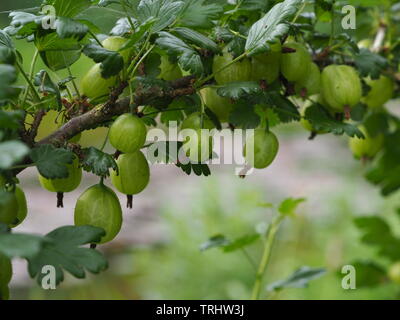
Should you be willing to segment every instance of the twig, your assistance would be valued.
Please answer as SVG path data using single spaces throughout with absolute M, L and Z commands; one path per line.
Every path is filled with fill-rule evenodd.
M 130 98 L 124 98 L 117 101 L 118 97 L 125 87 L 122 85 L 111 94 L 110 99 L 106 104 L 93 109 L 90 111 L 82 115 L 72 119 L 52 134 L 38 142 L 38 145 L 51 144 L 58 147 L 63 145 L 67 141 L 81 132 L 90 128 L 96 127 L 109 121 L 114 117 L 130 111 Z M 146 105 L 146 102 L 153 100 L 156 98 L 167 99 L 173 99 L 181 96 L 194 94 L 195 90 L 193 86 L 194 77 L 185 77 L 170 83 L 170 88 L 162 89 L 157 87 L 143 91 L 137 90 L 135 97 L 135 101 L 139 105 Z
M 28 132 L 28 137 L 30 145 L 34 145 L 34 141 L 37 135 L 38 131 L 38 129 L 42 121 L 44 116 L 46 115 L 46 111 L 42 109 L 35 114 L 34 120 L 31 127 Z

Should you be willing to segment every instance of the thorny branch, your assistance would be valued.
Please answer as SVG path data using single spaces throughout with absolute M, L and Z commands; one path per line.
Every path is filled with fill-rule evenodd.
M 47 144 L 51 144 L 57 147 L 65 146 L 69 139 L 86 130 L 98 127 L 110 121 L 115 117 L 125 113 L 130 112 L 130 99 L 126 98 L 118 99 L 127 85 L 127 83 L 121 83 L 121 85 L 113 91 L 110 95 L 109 101 L 83 114 L 73 118 L 57 130 L 47 137 L 34 144 L 33 140 L 36 135 L 38 126 L 45 113 L 41 112 L 36 116 L 32 127 L 26 134 L 25 140 L 32 140 L 31 147 Z M 157 86 L 143 90 L 136 90 L 134 99 L 136 106 L 145 105 L 150 101 L 157 99 L 174 99 L 182 96 L 194 94 L 196 91 L 194 87 L 195 77 L 189 76 L 170 82 L 167 88 L 161 88 Z M 29 164 L 31 160 L 25 159 L 24 163 Z

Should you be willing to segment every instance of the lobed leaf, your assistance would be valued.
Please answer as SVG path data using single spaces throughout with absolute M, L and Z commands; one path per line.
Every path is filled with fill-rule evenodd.
M 364 138 L 363 134 L 357 127 L 357 126 L 350 123 L 342 122 L 335 119 L 326 111 L 322 105 L 316 103 L 311 106 L 306 110 L 305 115 L 305 119 L 307 119 L 317 131 L 322 131 L 331 132 L 338 135 L 346 134 L 351 137 L 355 137 Z
M 48 241 L 44 243 L 42 248 L 38 254 L 32 257 L 28 257 L 28 269 L 29 273 L 32 278 L 36 277 L 39 284 L 41 284 L 42 278 L 46 275 L 41 272 L 43 267 L 49 265 L 54 267 L 56 271 L 56 285 L 64 280 L 64 269 L 77 278 L 85 278 L 85 269 L 93 273 L 98 273 L 106 269 L 108 266 L 107 262 L 102 254 L 93 249 L 79 247 L 86 244 L 98 242 L 105 233 L 103 229 L 91 226 L 64 226 L 49 233 L 45 237 Z
M 96 175 L 101 177 L 105 177 L 109 176 L 110 168 L 118 172 L 118 167 L 116 162 L 114 158 L 110 155 L 94 147 L 90 147 L 82 150 L 84 157 L 82 163 L 84 171 L 90 172 Z
M 71 164 L 75 156 L 72 152 L 66 149 L 60 148 L 56 148 L 52 145 L 46 144 L 32 149 L 30 156 L 33 161 L 34 161 L 37 168 L 41 175 L 48 179 L 53 179 L 68 178 L 68 171 L 67 164 Z

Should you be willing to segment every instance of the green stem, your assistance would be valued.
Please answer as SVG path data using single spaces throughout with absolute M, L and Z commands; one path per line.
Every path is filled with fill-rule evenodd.
M 247 40 L 247 37 L 243 35 L 238 32 L 235 31 L 231 29 L 229 29 L 230 32 L 236 36 L 237 36 L 239 37 Z
M 305 8 L 307 3 L 307 1 L 304 1 L 301 8 L 300 9 L 297 13 L 293 20 L 292 19 L 292 24 L 294 24 L 297 20 Z
M 338 49 L 347 43 L 345 42 L 341 42 L 337 44 L 332 46 L 332 47 L 329 48 L 330 52 L 331 51 Z
M 107 143 L 110 131 L 109 129 L 107 132 L 107 134 L 100 150 L 103 151 Z
M 135 29 L 135 27 L 131 18 L 129 15 L 125 5 L 124 0 L 121 0 L 120 2 L 122 7 L 126 14 L 126 17 L 129 23 L 132 30 L 133 33 Z
M 131 73 L 133 74 L 131 75 L 134 75 L 140 65 L 151 52 L 155 46 L 156 45 L 152 45 L 147 51 L 140 59 L 135 66 Z
M 103 47 L 102 43 L 100 41 L 97 37 L 93 32 L 89 30 L 89 33 L 96 42 L 102 47 Z
M 210 80 L 217 74 L 218 74 L 226 69 L 243 58 L 247 55 L 247 53 L 243 53 L 243 54 L 239 56 L 218 70 L 202 80 L 195 84 L 195 87 L 198 88 L 200 87 Z
M 35 88 L 31 80 L 27 74 L 26 74 L 21 65 L 18 61 L 16 61 L 16 65 L 19 70 L 25 79 L 34 96 L 34 98 L 38 101 L 40 101 L 40 97 Z
M 235 12 L 239 9 L 242 4 L 244 0 L 240 0 L 232 11 Z M 223 28 L 227 23 L 228 23 L 232 16 L 231 14 L 224 22 L 222 25 Z
M 33 167 L 36 165 L 34 164 L 28 164 L 26 165 L 16 165 L 11 167 L 10 170 L 24 169 L 29 167 Z
M 67 70 L 69 75 L 71 79 L 71 81 L 77 96 L 80 100 L 81 96 L 77 85 L 72 74 L 70 67 L 68 65 Z M 65 65 L 66 64 L 66 60 L 65 57 L 64 52 L 62 52 L 64 60 Z
M 271 108 L 278 110 L 280 111 L 278 112 L 282 112 L 287 114 L 288 115 L 293 116 L 291 117 L 298 118 L 299 116 L 299 114 L 294 113 L 290 111 L 286 110 L 285 109 L 274 106 Z
M 200 99 L 201 103 L 200 110 L 200 127 L 203 128 L 204 126 L 204 121 L 205 107 L 205 103 L 203 98 L 199 92 L 198 95 Z
M 281 222 L 284 218 L 284 215 L 279 215 L 272 221 L 270 226 L 268 230 L 267 237 L 264 247 L 262 258 L 257 272 L 252 294 L 252 300 L 257 300 L 260 298 L 261 290 L 263 284 L 263 280 L 270 258 L 274 241 Z
M 127 73 L 128 75 L 132 73 L 132 69 L 135 68 L 136 64 L 136 63 L 140 58 L 140 57 L 144 51 L 145 51 L 148 44 L 150 40 L 151 34 L 150 32 L 146 39 L 142 47 L 139 52 L 132 61 L 128 69 Z
M 134 101 L 133 94 L 132 81 L 135 73 L 140 65 L 148 55 L 152 51 L 155 46 L 156 45 L 152 45 L 148 50 L 141 58 L 136 64 L 131 73 L 128 69 L 128 74 L 132 74 L 132 78 L 129 81 L 130 99 L 130 103 L 131 105 Z
M 331 26 L 331 33 L 329 41 L 329 45 L 330 47 L 333 41 L 334 34 L 335 28 L 335 0 L 333 0 L 331 12 L 332 17 Z
M 35 68 L 36 63 L 39 55 L 39 50 L 36 49 L 36 50 L 33 57 L 30 68 L 29 75 L 29 79 L 32 80 Z M 29 90 L 26 90 L 24 94 L 22 102 L 22 106 L 24 106 L 26 102 L 28 95 Z

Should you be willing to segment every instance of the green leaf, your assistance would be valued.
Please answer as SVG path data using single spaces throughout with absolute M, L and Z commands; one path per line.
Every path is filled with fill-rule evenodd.
M 302 0 L 285 0 L 285 1 L 277 4 L 261 19 L 254 24 L 250 29 L 245 48 L 247 53 L 251 56 L 266 50 L 268 49 L 267 43 L 277 41 L 277 38 L 286 34 L 289 29 L 288 21 L 297 11 L 299 6 L 302 2 Z
M 13 165 L 17 163 L 23 159 L 29 152 L 29 148 L 23 143 L 15 140 L 16 141 L 8 141 L 0 143 L 0 169 L 8 169 Z
M 355 137 L 364 138 L 363 133 L 358 129 L 356 125 L 339 121 L 333 118 L 325 109 L 321 104 L 316 103 L 311 106 L 306 110 L 305 114 L 305 118 L 312 124 L 313 128 L 318 131 L 324 131 L 331 132 L 338 135 L 346 134 L 351 137 Z
M 240 11 L 266 11 L 269 5 L 269 3 L 263 0 L 243 0 L 242 4 L 239 8 Z
M 215 248 L 222 248 L 223 252 L 228 253 L 240 250 L 255 243 L 256 241 L 260 239 L 260 234 L 255 233 L 253 234 L 249 234 L 239 238 L 232 240 L 227 239 L 224 235 L 217 235 L 212 237 L 207 241 L 200 246 L 200 251 L 204 251 Z
M 223 12 L 223 8 L 221 5 L 214 3 L 206 3 L 206 0 L 185 0 L 185 6 L 180 14 L 179 20 L 179 24 L 187 27 L 200 28 L 205 29 L 210 28 L 214 25 L 213 20 L 218 20 L 220 16 Z
M 82 162 L 83 167 L 85 171 L 90 172 L 96 175 L 101 177 L 105 177 L 109 176 L 109 169 L 113 169 L 118 172 L 118 167 L 116 162 L 114 158 L 110 155 L 101 151 L 94 147 L 90 147 L 82 150 L 83 152 L 84 158 Z
M 184 4 L 182 1 L 168 0 L 141 0 L 138 6 L 137 13 L 138 20 L 142 22 L 142 23 L 150 19 L 157 19 L 152 28 L 152 32 L 156 33 L 162 30 L 173 23 L 176 19 L 182 8 Z
M 34 85 L 39 87 L 39 92 L 43 93 L 47 93 L 55 95 L 57 97 L 58 105 L 61 106 L 61 94 L 57 85 L 53 82 L 46 70 L 41 70 L 35 75 L 34 80 Z
M 196 75 L 200 76 L 204 73 L 204 69 L 202 61 L 200 56 L 197 51 L 196 51 L 183 41 L 170 33 L 166 32 L 160 32 L 159 37 L 156 41 L 157 45 L 161 48 L 167 50 L 170 55 L 174 55 L 178 56 L 178 62 L 181 67 L 184 71 L 188 71 Z
M 278 210 L 283 215 L 289 216 L 293 216 L 296 215 L 296 212 L 295 212 L 300 204 L 306 201 L 306 199 L 304 198 L 296 198 L 298 199 L 292 198 L 287 198 L 281 203 Z
M 207 176 L 211 175 L 211 172 L 208 165 L 206 164 L 195 164 L 191 163 L 185 164 L 177 163 L 176 166 L 182 169 L 187 175 L 191 175 L 193 173 L 192 172 L 197 176 L 203 176 L 207 177 Z
M 180 110 L 174 110 L 179 103 L 179 101 L 177 102 L 174 100 L 168 107 L 166 110 L 162 111 L 160 119 L 162 123 L 168 125 L 170 121 L 171 122 L 177 122 L 177 124 L 179 124 L 183 121 L 185 117 L 182 111 Z
M 349 264 L 355 268 L 356 272 L 356 284 L 357 288 L 369 288 L 378 286 L 382 284 L 387 281 L 387 276 L 386 271 L 384 268 L 373 261 L 358 260 L 353 262 Z M 338 276 L 342 278 L 344 273 L 338 272 Z
M 269 108 L 265 111 L 265 117 L 268 121 L 268 124 L 270 128 L 272 128 L 280 124 L 281 122 L 281 121 L 278 114 L 273 110 L 273 109 Z
M 172 32 L 176 34 L 181 38 L 201 48 L 206 49 L 214 53 L 218 53 L 220 50 L 217 44 L 213 41 L 202 34 L 198 32 L 188 28 L 181 27 L 177 27 L 177 28 L 172 29 Z
M 371 137 L 375 137 L 380 134 L 384 134 L 388 132 L 389 128 L 389 118 L 386 112 L 375 112 L 370 114 L 364 119 L 363 125 L 367 131 L 369 136 Z
M 223 246 L 223 252 L 228 253 L 243 249 L 245 247 L 249 246 L 253 244 L 260 239 L 260 234 L 256 233 L 254 234 L 250 234 L 233 240 Z
M 15 48 L 13 43 L 11 39 L 8 34 L 4 31 L 0 29 L 0 63 L 3 64 L 7 64 L 12 65 L 15 63 L 16 59 Z
M 220 96 L 230 98 L 236 100 L 246 95 L 249 95 L 260 92 L 262 90 L 260 86 L 257 82 L 231 82 L 217 89 L 217 92 Z
M 35 36 L 35 44 L 40 53 L 41 57 L 44 62 L 51 70 L 56 71 L 63 69 L 71 65 L 76 62 L 79 58 L 81 54 L 81 47 L 77 39 L 71 38 L 62 39 L 55 33 L 51 33 L 44 36 Z
M 119 19 L 118 19 L 115 25 L 110 32 L 110 35 L 117 36 L 123 36 L 131 32 L 131 27 L 128 19 L 126 18 L 121 18 Z M 133 18 L 133 20 L 134 25 L 136 21 Z
M 70 38 L 75 38 L 79 40 L 83 39 L 88 32 L 89 30 L 88 26 L 82 23 L 76 21 L 72 19 L 64 17 L 58 17 L 55 23 L 56 31 L 58 35 L 61 39 Z
M 233 110 L 230 115 L 229 119 L 232 124 L 243 129 L 253 129 L 258 127 L 260 123 L 260 119 L 259 114 L 255 113 L 255 109 L 254 105 L 250 105 L 244 100 L 239 100 L 235 105 Z
M 37 255 L 40 251 L 47 240 L 44 238 L 39 236 L 21 233 L 0 233 L 0 253 L 10 258 L 10 259 L 15 257 L 24 258 L 31 258 Z
M 270 291 L 279 291 L 283 289 L 290 288 L 306 288 L 311 280 L 315 280 L 321 277 L 326 274 L 326 270 L 322 268 L 314 268 L 306 266 L 302 266 L 297 270 L 290 276 L 287 279 L 278 281 L 268 285 L 267 290 Z
M 65 51 L 80 50 L 80 46 L 77 39 L 70 38 L 66 39 L 62 39 L 55 33 L 51 33 L 44 36 L 39 36 L 35 37 L 35 44 L 37 48 L 40 52 L 45 51 Z
M 226 237 L 222 235 L 217 235 L 212 237 L 200 246 L 200 250 L 203 251 L 209 250 L 209 249 L 222 247 L 229 243 L 230 243 L 228 239 L 226 239 Z
M 121 55 L 117 52 L 108 50 L 98 45 L 94 44 L 88 44 L 83 48 L 83 53 L 92 59 L 97 63 L 101 63 L 101 74 L 103 78 L 108 78 L 117 75 L 123 69 L 124 65 L 124 61 Z
M 0 64 L 0 101 L 2 101 L 10 99 L 15 96 L 18 92 L 18 90 L 14 87 L 11 85 L 15 82 L 17 78 L 17 72 L 15 68 L 13 66 L 4 64 Z
M 56 148 L 51 145 L 47 144 L 34 148 L 31 152 L 31 158 L 35 163 L 41 175 L 48 179 L 53 179 L 68 178 L 68 171 L 67 164 L 71 164 L 75 156 L 71 151 L 61 148 Z
M 400 187 L 400 165 L 398 160 L 400 156 L 400 148 L 398 142 L 400 138 L 400 129 L 392 133 L 385 136 L 385 146 L 383 154 L 374 162 L 372 168 L 367 172 L 366 177 L 370 182 L 381 187 L 381 193 L 385 196 L 387 196 L 398 190 Z
M 24 112 L 20 110 L 16 111 L 8 111 L 0 110 L 0 128 L 3 129 L 18 129 L 21 125 L 21 121 L 23 120 L 24 116 Z
M 41 23 L 44 16 L 38 16 L 30 13 L 17 11 L 14 11 L 9 14 L 9 16 L 11 19 L 10 26 L 4 29 L 7 33 L 13 36 L 16 35 L 22 37 L 26 37 L 31 35 L 35 33 Z
M 98 273 L 106 269 L 108 265 L 103 255 L 98 251 L 93 249 L 79 247 L 83 245 L 98 242 L 105 233 L 103 229 L 90 226 L 65 226 L 52 231 L 44 237 L 50 241 L 45 243 L 39 253 L 33 257 L 28 258 L 28 269 L 29 273 L 32 278 L 37 277 L 37 281 L 40 285 L 42 279 L 45 275 L 41 273 L 43 266 L 48 265 L 54 266 L 56 270 L 56 283 L 58 284 L 64 280 L 64 269 L 77 278 L 85 278 L 85 269 L 92 273 Z
M 74 1 L 68 0 L 47 0 L 46 3 L 55 7 L 56 13 L 58 17 L 70 17 L 70 18 L 74 17 L 90 7 L 91 5 L 91 1 L 89 0 L 72 0 Z
M 218 117 L 211 109 L 206 106 L 205 110 L 205 114 L 212 122 L 216 128 L 218 130 L 222 130 L 222 126 L 220 121 Z
M 266 100 L 267 105 L 272 107 L 279 117 L 280 121 L 284 123 L 295 121 L 299 121 L 301 118 L 298 108 L 286 97 L 283 96 L 277 92 L 270 92 L 265 94 Z
M 363 243 L 368 245 L 373 246 L 378 250 L 378 254 L 384 257 L 388 258 L 394 262 L 400 259 L 400 253 L 398 249 L 400 245 L 400 239 L 396 238 L 393 234 L 389 226 L 383 219 L 379 217 L 372 216 L 370 217 L 361 217 L 354 220 L 355 224 L 359 229 L 362 233 L 361 239 Z
M 161 63 L 161 58 L 159 54 L 154 53 L 150 53 L 146 58 L 144 62 L 144 64 L 145 74 L 149 77 L 156 78 L 160 75 L 161 71 L 160 67 Z
M 372 79 L 378 79 L 383 70 L 388 67 L 388 61 L 383 57 L 368 50 L 369 49 L 362 48 L 358 54 L 354 56 L 356 66 L 360 73 L 362 77 L 371 76 Z
M 129 40 L 121 47 L 119 51 L 123 51 L 125 49 L 130 48 L 133 46 L 142 39 L 147 32 L 151 29 L 154 24 L 156 20 L 152 19 L 150 19 L 143 24 L 138 27 L 132 35 L 131 33 Z M 129 27 L 130 29 L 130 25 L 129 23 Z

